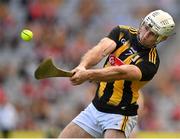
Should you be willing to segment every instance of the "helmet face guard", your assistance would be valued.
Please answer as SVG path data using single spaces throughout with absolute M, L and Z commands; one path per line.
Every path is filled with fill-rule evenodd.
M 144 25 L 146 25 L 150 27 L 152 32 L 153 32 L 158 35 L 160 36 L 157 39 L 157 43 L 158 43 L 164 40 L 169 36 L 173 34 L 173 31 L 175 27 L 175 23 L 174 23 L 173 19 L 169 13 L 168 15 L 168 13 L 161 10 L 158 10 L 154 11 L 148 14 L 143 20 L 141 24 L 141 26 Z

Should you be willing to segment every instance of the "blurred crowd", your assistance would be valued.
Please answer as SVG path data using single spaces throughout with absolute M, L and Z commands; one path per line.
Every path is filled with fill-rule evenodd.
M 94 46 L 102 37 L 106 36 L 113 27 L 120 24 L 133 26 L 138 28 L 139 24 L 144 16 L 151 11 L 157 9 L 162 9 L 172 14 L 175 19 L 176 25 L 176 34 L 158 47 L 161 60 L 161 64 L 158 73 L 151 83 L 148 84 L 142 91 L 144 98 L 144 107 L 139 120 L 139 130 L 146 131 L 180 131 L 180 89 L 179 85 L 180 81 L 180 49 L 179 45 L 180 29 L 179 22 L 180 12 L 179 8 L 180 4 L 179 0 L 137 0 L 135 1 L 127 0 L 39 0 L 0 0 L 0 93 L 0 130 L 12 129 L 21 130 L 42 130 L 47 133 L 47 137 L 53 137 L 50 130 L 57 129 L 59 131 L 86 106 L 92 99 L 95 86 L 90 83 L 85 83 L 79 86 L 73 87 L 67 78 L 55 78 L 43 80 L 36 80 L 33 75 L 36 68 L 41 61 L 47 57 L 51 57 L 57 65 L 62 67 L 67 70 L 71 70 L 79 63 L 81 58 L 86 51 Z M 22 41 L 19 36 L 20 32 L 25 28 L 32 30 L 34 34 L 33 40 L 29 42 Z M 4 127 L 3 123 L 7 121 L 7 116 L 11 117 L 8 122 L 13 121 L 8 127 Z

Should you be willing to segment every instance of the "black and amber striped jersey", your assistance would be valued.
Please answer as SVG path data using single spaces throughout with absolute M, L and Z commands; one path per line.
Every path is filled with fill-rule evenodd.
M 100 111 L 110 113 L 122 114 L 123 115 L 130 116 L 137 115 L 137 111 L 138 107 L 137 101 L 139 94 L 139 89 L 141 88 L 149 81 L 153 78 L 157 71 L 160 63 L 158 54 L 156 48 L 146 48 L 142 45 L 139 43 L 137 35 L 137 29 L 127 26 L 117 26 L 111 31 L 107 37 L 115 41 L 117 45 L 115 50 L 111 53 L 120 59 L 126 64 L 131 64 L 135 65 L 139 68 L 142 73 L 142 77 L 140 81 L 119 80 L 108 82 L 99 82 L 95 97 L 93 101 L 94 106 Z M 104 67 L 112 66 L 109 62 L 109 57 L 108 57 L 105 62 Z

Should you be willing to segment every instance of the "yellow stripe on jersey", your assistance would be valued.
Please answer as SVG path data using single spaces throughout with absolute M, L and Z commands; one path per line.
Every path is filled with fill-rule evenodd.
M 126 42 L 119 48 L 114 52 L 114 55 L 117 57 L 119 57 L 119 55 L 130 47 L 130 42 L 128 41 Z
M 152 57 L 152 50 L 154 49 L 151 49 L 149 53 L 149 61 L 151 61 Z
M 151 62 L 154 63 L 153 60 L 154 62 L 154 48 L 153 51 L 151 53 Z
M 124 82 L 123 80 L 118 80 L 114 82 L 113 87 L 114 85 L 113 89 L 113 93 L 108 102 L 106 103 L 109 104 L 116 106 L 120 103 L 123 93 L 122 94 L 122 89 L 120 88 L 123 88 Z
M 119 25 L 120 28 L 129 30 L 130 26 L 123 25 Z
M 138 96 L 139 98 L 139 93 L 138 93 L 140 88 L 144 86 L 147 82 L 148 81 L 133 81 L 131 87 L 131 89 L 133 93 L 132 97 L 133 96 L 131 103 L 131 104 L 137 102 Z
M 137 32 L 137 29 L 132 27 L 123 25 L 119 25 L 120 28 L 122 29 L 126 29 L 127 30 L 132 34 L 137 34 L 138 30 Z
M 154 48 L 152 48 L 149 53 L 149 61 L 155 64 L 156 64 L 156 56 L 157 58 L 156 49 Z
M 103 96 L 105 87 L 106 87 L 107 83 L 108 82 L 100 82 L 100 88 L 99 86 L 98 96 L 99 98 Z
M 143 61 L 143 59 L 139 58 L 141 59 L 137 60 L 135 64 L 137 64 Z
M 124 37 L 124 33 L 121 32 L 119 36 L 119 40 L 123 39 L 121 38 Z
M 155 65 L 157 56 L 156 50 L 155 48 L 153 52 L 154 53 L 154 57 L 153 62 Z
M 137 32 L 138 32 L 136 28 L 130 27 L 129 30 L 129 32 L 133 34 L 137 34 Z

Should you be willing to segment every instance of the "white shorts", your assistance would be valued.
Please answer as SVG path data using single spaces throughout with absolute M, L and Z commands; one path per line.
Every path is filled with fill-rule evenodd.
M 72 122 L 78 125 L 91 135 L 96 138 L 102 138 L 105 130 L 110 129 L 114 129 L 119 130 L 124 132 L 126 137 L 129 137 L 130 134 L 137 123 L 138 116 L 126 116 L 118 114 L 113 114 L 101 112 L 96 109 L 92 103 L 90 105 L 76 117 L 75 118 Z

